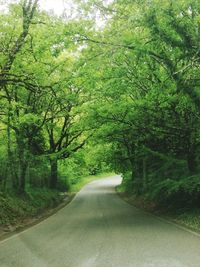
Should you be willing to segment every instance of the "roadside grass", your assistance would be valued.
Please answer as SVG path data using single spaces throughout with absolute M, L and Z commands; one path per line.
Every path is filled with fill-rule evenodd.
M 195 230 L 199 232 L 200 232 L 200 211 L 199 209 L 195 209 L 193 210 L 188 210 L 181 212 L 178 213 L 180 214 L 173 214 L 173 213 L 168 215 L 169 219 L 170 218 L 177 223 L 184 225 L 190 228 L 191 229 Z
M 111 172 L 109 173 L 103 173 L 95 175 L 91 175 L 84 177 L 81 178 L 76 184 L 72 184 L 70 188 L 70 192 L 75 193 L 79 192 L 85 185 L 95 180 L 104 178 L 113 176 L 116 174 Z
M 60 196 L 58 191 L 54 191 L 44 188 L 39 189 L 35 188 L 28 191 L 26 197 L 20 198 L 16 196 L 12 195 L 4 194 L 0 194 L 0 226 L 14 225 L 19 224 L 28 217 L 32 217 L 37 216 L 46 210 L 54 207 L 58 205 L 62 200 L 62 196 Z
M 200 232 L 200 209 L 196 208 L 190 209 L 185 208 L 181 209 L 167 209 L 159 207 L 157 204 L 141 196 L 137 196 L 130 193 L 131 192 L 126 192 L 125 187 L 123 184 L 116 187 L 116 191 L 123 200 L 132 205 L 138 208 L 146 211 L 159 216 L 167 219 L 195 231 Z
M 14 195 L 0 193 L 0 237 L 7 232 L 11 232 L 24 227 L 31 224 L 36 221 L 49 216 L 70 202 L 73 198 L 77 192 L 81 190 L 83 186 L 95 180 L 115 175 L 112 173 L 102 173 L 100 174 L 83 177 L 75 184 L 70 186 L 70 190 L 68 192 L 62 193 L 56 190 L 51 190 L 47 188 L 31 188 L 27 189 L 26 196 L 20 198 Z

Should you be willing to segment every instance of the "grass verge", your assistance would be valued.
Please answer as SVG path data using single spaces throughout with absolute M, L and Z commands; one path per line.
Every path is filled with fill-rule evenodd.
M 110 177 L 116 175 L 113 173 L 102 173 L 100 174 L 87 176 L 82 178 L 77 182 L 79 183 L 73 184 L 71 185 L 70 192 L 75 193 L 79 192 L 85 185 L 95 180 L 107 177 Z
M 62 193 L 45 188 L 41 189 L 35 188 L 27 191 L 26 197 L 20 198 L 16 196 L 0 193 L 0 241 L 8 237 L 14 232 L 19 232 L 33 225 L 34 225 L 50 216 L 69 203 L 73 198 L 77 192 L 81 190 L 83 186 L 95 180 L 115 175 L 113 173 L 103 173 L 101 174 L 84 177 L 77 183 L 71 186 L 70 191 L 66 193 Z

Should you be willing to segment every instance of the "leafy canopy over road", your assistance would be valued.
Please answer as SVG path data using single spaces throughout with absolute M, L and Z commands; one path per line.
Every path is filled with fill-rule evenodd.
M 200 82 L 199 78 L 200 54 L 200 2 L 193 0 L 163 1 L 133 1 L 125 0 L 105 1 L 97 0 L 76 2 L 77 14 L 67 18 L 64 14 L 59 17 L 39 9 L 37 0 L 33 1 L 29 0 L 9 5 L 8 12 L 0 12 L 1 41 L 0 60 L 1 111 L 0 116 L 1 136 L 0 140 L 1 158 L 1 191 L 12 191 L 23 195 L 28 187 L 46 187 L 57 188 L 61 182 L 66 182 L 71 172 L 77 169 L 95 172 L 105 168 L 106 162 L 109 167 L 123 174 L 123 182 L 126 190 L 138 195 L 143 195 L 161 204 L 184 207 L 185 205 L 199 207 L 200 199 L 199 153 L 200 143 Z M 63 177 L 60 173 L 64 166 L 68 166 L 68 174 Z M 97 23 L 99 18 L 104 23 Z

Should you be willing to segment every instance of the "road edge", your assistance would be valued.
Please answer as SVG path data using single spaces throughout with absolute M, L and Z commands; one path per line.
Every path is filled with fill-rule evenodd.
M 76 193 L 72 193 L 67 196 L 64 200 L 55 207 L 50 209 L 45 210 L 44 212 L 36 217 L 32 218 L 29 218 L 29 222 L 26 223 L 26 222 L 18 227 L 14 230 L 12 232 L 12 230 L 1 234 L 0 237 L 0 243 L 5 240 L 11 238 L 11 237 L 21 233 L 38 224 L 42 222 L 58 212 L 61 209 L 68 205 L 74 198 L 78 192 Z
M 105 173 L 105 176 L 99 177 L 83 185 L 79 190 L 75 192 L 70 192 L 72 193 L 68 194 L 66 198 L 54 208 L 48 209 L 37 217 L 33 218 L 30 218 L 30 222 L 23 225 L 12 231 L 6 232 L 2 234 L 0 234 L 0 244 L 5 241 L 9 239 L 18 235 L 19 234 L 28 230 L 32 227 L 38 225 L 50 217 L 54 215 L 60 210 L 71 203 L 72 201 L 81 190 L 86 186 L 95 181 L 108 178 L 114 176 L 114 175 L 112 172 L 109 176 L 109 174 L 106 175 Z
M 121 199 L 129 205 L 133 207 L 138 210 L 142 211 L 144 213 L 152 216 L 156 218 L 161 221 L 165 222 L 174 226 L 191 234 L 195 236 L 200 238 L 200 231 L 197 230 L 184 224 L 179 223 L 168 217 L 162 216 L 146 210 L 141 208 L 142 207 L 138 207 L 131 202 L 126 198 L 125 198 L 123 193 L 117 191 L 117 187 L 115 187 L 116 194 L 118 195 L 120 199 Z

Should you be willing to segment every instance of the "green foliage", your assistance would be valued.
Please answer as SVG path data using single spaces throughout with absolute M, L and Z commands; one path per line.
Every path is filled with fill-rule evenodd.
M 77 192 L 82 189 L 82 187 L 89 183 L 98 179 L 99 179 L 115 175 L 114 173 L 110 172 L 105 172 L 107 173 L 103 173 L 95 175 L 91 175 L 83 177 L 76 182 L 76 183 L 71 185 L 71 187 L 70 191 L 73 192 Z
M 35 216 L 39 214 L 47 208 L 52 208 L 58 204 L 61 201 L 62 197 L 55 190 L 54 192 L 50 190 L 46 189 L 38 189 L 34 188 L 27 192 L 27 194 L 26 198 L 22 199 L 18 198 L 18 197 L 5 194 L 0 194 L 0 225 L 5 225 L 14 224 L 22 222 L 25 218 L 30 217 L 28 218 Z
M 177 214 L 172 214 L 172 217 L 175 221 L 176 222 L 183 224 L 189 227 L 198 231 L 200 230 L 200 218 L 199 209 L 195 209 L 191 210 L 188 209 L 183 212 L 181 212 Z
M 199 26 L 200 6 L 197 2 L 184 0 L 175 2 L 143 1 L 119 1 L 113 2 L 111 10 L 116 10 L 111 15 L 104 29 L 92 37 L 88 37 L 88 48 L 83 52 L 87 56 L 93 52 L 95 60 L 91 62 L 85 68 L 91 83 L 90 90 L 94 96 L 90 106 L 91 112 L 91 120 L 98 129 L 95 140 L 106 143 L 110 149 L 107 153 L 113 168 L 123 174 L 123 187 L 130 193 L 147 196 L 167 206 L 195 206 L 199 200 L 198 175 L 200 170 L 199 157 L 200 148 L 199 107 L 200 100 L 199 95 Z M 95 58 L 95 53 L 101 55 Z
M 183 0 L 179 1 L 130 1 L 126 0 L 103 4 L 99 1 L 77 1 L 81 11 L 77 17 L 68 19 L 39 11 L 34 1 L 23 1 L 19 4 L 11 4 L 7 13 L 0 12 L 1 39 L 0 64 L 0 81 L 1 91 L 0 102 L 2 109 L 0 116 L 0 129 L 4 134 L 0 137 L 1 165 L 0 182 L 1 191 L 15 191 L 22 196 L 32 188 L 49 188 L 64 191 L 82 183 L 82 177 L 112 170 L 123 174 L 123 185 L 130 193 L 147 196 L 165 205 L 195 205 L 199 199 L 199 187 L 198 180 L 200 168 L 200 95 L 199 70 L 200 44 L 199 32 L 200 4 L 196 1 Z M 106 20 L 103 26 L 95 24 L 97 14 Z
M 183 179 L 183 178 L 178 181 L 170 179 L 166 179 L 163 181 L 156 184 L 154 184 L 154 189 L 149 193 L 148 197 L 152 200 L 156 201 L 157 202 L 161 205 L 167 207 L 165 206 L 172 208 L 179 208 L 183 207 L 188 208 L 194 207 L 199 208 L 200 198 L 200 179 L 199 175 L 194 176 L 188 177 Z

